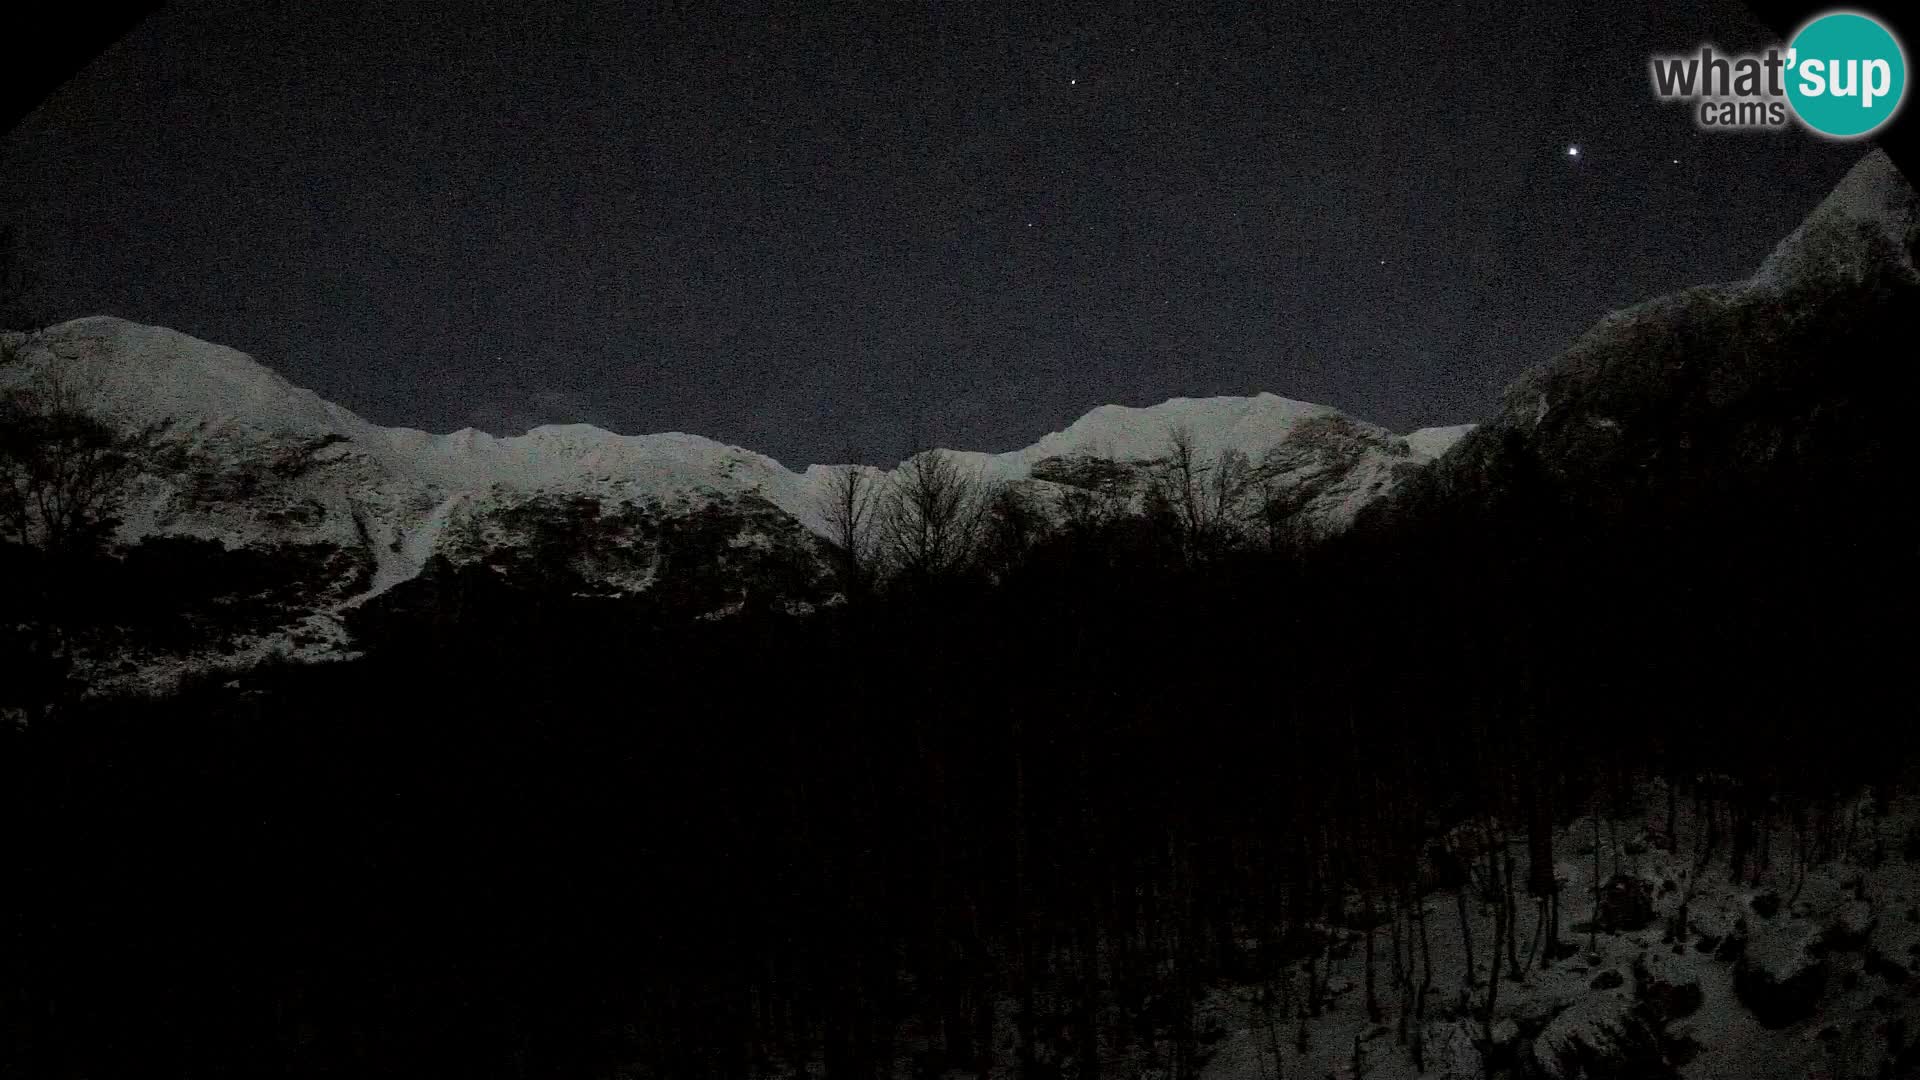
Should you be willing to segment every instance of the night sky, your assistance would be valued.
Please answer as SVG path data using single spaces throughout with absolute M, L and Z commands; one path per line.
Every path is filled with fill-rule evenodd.
M 1114 5 L 872 3 L 822 15 L 819 5 L 276 3 L 175 0 L 94 62 L 0 143 L 0 220 L 20 227 L 42 319 L 112 313 L 235 346 L 372 420 L 444 431 L 470 425 L 509 435 L 538 423 L 583 421 L 626 432 L 687 430 L 764 451 L 787 463 L 896 457 L 917 440 L 988 450 L 1014 449 L 1098 405 L 1262 390 L 1332 405 L 1398 429 L 1485 418 L 1507 379 L 1559 350 L 1604 311 L 1689 284 L 1744 276 L 1866 149 L 1803 132 L 1698 134 L 1683 106 L 1654 101 L 1645 68 L 1650 53 L 1763 47 L 1777 40 L 1736 2 L 1533 5 L 1162 5 L 1125 15 Z

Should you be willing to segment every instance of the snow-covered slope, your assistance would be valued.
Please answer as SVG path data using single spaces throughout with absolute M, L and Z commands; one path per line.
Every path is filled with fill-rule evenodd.
M 188 467 L 178 475 L 153 474 L 127 518 L 126 536 L 179 533 L 216 538 L 233 545 L 266 542 L 364 543 L 376 566 L 375 587 L 388 587 L 415 573 L 457 526 L 543 494 L 586 494 L 633 502 L 695 494 L 712 499 L 756 495 L 812 529 L 823 531 L 818 512 L 833 466 L 813 466 L 797 473 L 764 455 L 690 434 L 620 435 L 587 425 L 540 426 L 520 436 L 498 437 L 469 428 L 445 435 L 375 425 L 290 383 L 242 353 L 176 332 L 97 316 L 49 328 L 26 342 L 19 378 L 36 366 L 55 365 L 83 383 L 100 410 L 128 426 L 162 425 Z M 1424 428 L 1405 438 L 1346 418 L 1332 409 L 1263 393 L 1254 397 L 1178 398 L 1150 407 L 1103 406 L 1023 449 L 994 454 L 954 450 L 955 458 L 997 482 L 1031 481 L 1049 460 L 1084 457 L 1137 465 L 1165 455 L 1171 430 L 1186 429 L 1204 459 L 1234 449 L 1256 457 L 1289 440 L 1306 421 L 1339 424 L 1364 444 L 1352 462 L 1355 492 L 1377 491 L 1395 463 L 1431 461 L 1471 427 Z M 1355 500 L 1343 499 L 1326 513 L 1337 521 Z
M 1798 228 L 1781 242 L 1744 286 L 1749 289 L 1778 291 L 1811 278 L 1857 273 L 1869 254 L 1903 259 L 1910 270 L 1913 266 L 1913 254 L 1920 241 L 1920 196 L 1883 150 L 1876 149 L 1866 154 Z M 1881 252 L 1869 252 L 1869 247 L 1882 247 Z
M 1920 196 L 1882 150 L 1867 153 L 1825 200 L 1779 245 L 1748 280 L 1689 288 L 1605 316 L 1561 354 L 1523 373 L 1508 386 L 1495 418 L 1465 434 L 1443 462 L 1376 511 L 1391 516 L 1432 501 L 1454 506 L 1477 505 L 1492 496 L 1502 477 L 1539 470 L 1566 485 L 1608 487 L 1626 476 L 1656 481 L 1668 469 L 1725 476 L 1791 457 L 1815 462 L 1837 436 L 1890 408 L 1900 366 L 1889 362 L 1915 312 L 1900 295 L 1920 286 L 1914 255 L 1920 243 Z M 1516 447 L 1529 459 L 1517 464 Z
M 1704 286 L 1653 300 L 1605 317 L 1559 357 L 1522 375 L 1506 392 L 1507 410 L 1537 426 L 1556 408 L 1597 404 L 1603 397 L 1644 396 L 1644 380 L 1661 380 L 1669 394 L 1683 389 L 1682 372 L 1664 361 L 1689 359 L 1655 347 L 1703 330 L 1729 342 L 1747 328 L 1736 321 L 1745 313 L 1770 309 L 1792 318 L 1800 305 L 1826 303 L 1870 273 L 1885 272 L 1911 280 L 1917 278 L 1913 252 L 1920 237 L 1920 197 L 1883 150 L 1867 153 L 1798 228 L 1781 242 L 1751 278 L 1731 284 Z M 1757 366 L 1740 365 L 1713 372 L 1721 384 L 1704 388 L 1718 399 L 1729 398 L 1749 380 L 1768 373 Z
M 124 428 L 156 430 L 162 451 L 146 468 L 121 516 L 123 542 L 158 536 L 192 537 L 286 556 L 304 580 L 312 614 L 346 610 L 419 575 L 434 557 L 516 573 L 533 547 L 572 546 L 539 557 L 567 563 L 591 589 L 633 593 L 658 583 L 662 523 L 698 516 L 728 551 L 777 549 L 824 566 L 822 507 L 836 467 L 814 465 L 797 472 L 762 454 L 691 434 L 620 435 L 587 425 L 544 426 L 507 438 L 467 429 L 444 435 L 376 425 L 289 382 L 243 353 L 169 330 L 103 316 L 69 322 L 13 342 L 18 362 L 0 367 L 0 384 L 55 375 L 96 412 Z M 1104 406 L 1025 448 L 1005 453 L 949 452 L 984 478 L 1047 498 L 1074 483 L 1076 465 L 1101 460 L 1138 496 L 1148 466 L 1168 451 L 1170 432 L 1185 431 L 1205 461 L 1230 450 L 1271 465 L 1280 482 L 1306 485 L 1302 514 L 1320 529 L 1335 528 L 1457 440 L 1468 428 L 1424 429 L 1404 438 L 1323 407 L 1263 393 L 1253 397 L 1179 398 L 1146 408 Z M 871 470 L 883 485 L 892 473 Z
M 1415 456 L 1429 460 L 1439 457 L 1445 453 L 1474 429 L 1475 425 L 1463 424 L 1418 429 L 1408 434 L 1406 439 Z

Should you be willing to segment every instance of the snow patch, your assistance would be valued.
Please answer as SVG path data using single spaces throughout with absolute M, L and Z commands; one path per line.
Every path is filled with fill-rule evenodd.
M 1475 428 L 1474 423 L 1448 426 L 1421 428 L 1407 434 L 1405 438 L 1414 456 L 1421 460 L 1432 460 L 1443 455 Z

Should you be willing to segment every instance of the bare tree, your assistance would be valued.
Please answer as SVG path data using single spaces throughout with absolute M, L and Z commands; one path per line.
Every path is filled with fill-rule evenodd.
M 1040 478 L 1054 482 L 1052 504 L 1063 530 L 1076 540 L 1084 540 L 1098 534 L 1125 514 L 1136 477 L 1132 466 L 1095 453 L 1083 452 L 1068 459 L 1053 472 Z
M 916 580 L 924 580 L 962 570 L 977 554 L 995 492 L 978 471 L 966 469 L 949 452 L 928 450 L 910 456 L 893 475 L 877 514 L 876 529 L 880 551 L 891 571 Z
M 1205 519 L 1205 493 L 1207 466 L 1198 453 L 1191 427 L 1183 424 L 1169 425 L 1167 436 L 1167 454 L 1156 463 L 1151 475 L 1155 492 L 1173 516 L 1179 535 L 1183 557 L 1191 560 L 1198 535 Z
M 1059 488 L 1054 500 L 1064 528 L 1074 538 L 1082 538 L 1095 534 L 1112 519 L 1112 499 L 1099 489 L 1074 485 L 1064 485 Z
M 1284 443 L 1271 447 L 1249 471 L 1247 525 L 1254 538 L 1273 553 L 1285 551 L 1310 538 L 1312 530 L 1303 517 L 1308 506 L 1330 485 L 1332 474 L 1329 470 L 1302 470 L 1299 466 L 1299 454 Z
M 842 582 L 849 598 L 864 590 L 871 580 L 875 516 L 879 503 L 879 485 L 872 471 L 863 466 L 848 464 L 834 468 L 820 496 L 820 511 L 828 529 L 828 539 L 834 546 L 841 564 Z
M 1031 547 L 1046 532 L 1047 524 L 1027 495 L 1018 489 L 1003 483 L 986 483 L 979 495 L 984 504 L 981 551 L 990 572 L 1002 581 L 1022 563 Z
M 1208 477 L 1203 538 L 1210 548 L 1215 550 L 1236 545 L 1240 541 L 1252 502 L 1252 497 L 1257 490 L 1257 470 L 1246 454 L 1234 447 L 1220 450 L 1211 465 Z
M 27 563 L 57 564 L 96 552 L 112 532 L 117 512 L 143 456 L 151 450 L 155 428 L 131 435 L 93 415 L 100 388 L 82 369 L 55 359 L 33 368 L 16 359 L 1 376 L 7 383 L 0 390 L 0 545 L 18 545 L 33 556 Z M 83 620 L 76 622 L 71 590 L 83 588 L 89 574 L 84 566 L 61 572 L 15 574 L 5 598 L 27 616 L 24 635 L 11 635 L 23 649 L 6 648 L 8 664 L 21 668 L 23 676 L 0 688 L 0 702 L 37 712 L 62 708 L 78 690 L 72 679 L 75 635 L 87 632 Z
M 1172 518 L 1183 560 L 1189 563 L 1200 562 L 1240 542 L 1253 515 L 1266 470 L 1254 464 L 1244 452 L 1231 448 L 1222 449 L 1209 461 L 1200 453 L 1190 426 L 1175 424 L 1168 428 L 1167 453 L 1155 462 L 1150 473 L 1150 494 Z
M 127 482 L 138 468 L 141 449 L 150 443 L 155 432 L 126 433 L 93 415 L 92 408 L 99 398 L 99 387 L 78 369 L 54 360 L 0 393 L 0 537 L 50 553 L 65 553 L 88 548 L 104 538 L 125 495 Z
M 1559 887 L 1554 853 L 1553 818 L 1549 792 L 1542 777 L 1530 766 L 1528 770 L 1529 785 L 1526 790 L 1529 860 L 1528 894 L 1537 901 L 1536 948 L 1544 935 L 1544 948 L 1540 954 L 1542 971 L 1548 969 L 1560 950 L 1559 931 Z

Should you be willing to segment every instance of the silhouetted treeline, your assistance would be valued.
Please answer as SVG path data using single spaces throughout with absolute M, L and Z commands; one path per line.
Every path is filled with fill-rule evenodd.
M 9 882 L 0 891 L 6 1065 L 23 1075 L 743 1076 L 823 1063 L 834 1078 L 1010 1065 L 1088 1077 L 1123 1050 L 1192 1071 L 1206 1049 L 1191 1006 L 1212 980 L 1268 983 L 1284 1019 L 1320 1008 L 1318 984 L 1281 978 L 1327 948 L 1324 926 L 1392 919 L 1418 890 L 1460 887 L 1460 873 L 1427 857 L 1437 832 L 1463 822 L 1540 835 L 1638 778 L 1726 774 L 1710 797 L 1816 808 L 1853 784 L 1888 783 L 1905 757 L 1916 533 L 1905 420 L 1913 376 L 1891 362 L 1913 297 L 1895 291 L 1809 329 L 1783 329 L 1780 348 L 1830 350 L 1851 366 L 1782 395 L 1685 418 L 1655 467 L 1571 478 L 1514 435 L 1473 500 L 1417 495 L 1334 542 L 1193 561 L 1151 516 L 1050 533 L 998 554 L 993 575 L 928 576 L 799 618 L 755 607 L 708 623 L 646 601 L 591 600 L 515 588 L 485 569 L 438 566 L 358 616 L 364 660 L 214 679 L 168 701 L 67 705 L 6 734 L 0 748 Z M 1768 456 L 1745 440 L 1771 423 L 1794 445 Z

